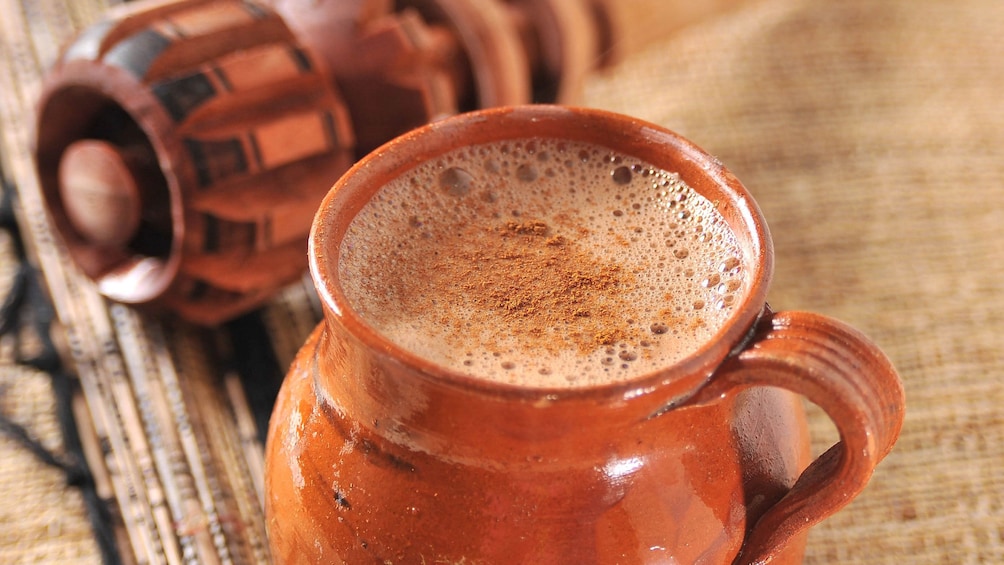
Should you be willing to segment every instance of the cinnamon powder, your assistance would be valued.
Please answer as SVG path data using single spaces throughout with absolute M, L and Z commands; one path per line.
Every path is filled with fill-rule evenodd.
M 633 285 L 633 276 L 617 265 L 604 263 L 579 249 L 573 238 L 557 233 L 546 223 L 538 220 L 524 221 L 509 220 L 489 228 L 457 228 L 463 236 L 444 238 L 438 250 L 438 259 L 416 266 L 420 271 L 412 280 L 428 282 L 435 289 L 441 323 L 447 327 L 453 324 L 455 332 L 467 332 L 466 328 L 456 326 L 459 316 L 451 316 L 448 309 L 459 305 L 473 311 L 472 322 L 490 323 L 486 316 L 501 318 L 512 339 L 527 350 L 540 349 L 552 352 L 573 347 L 584 353 L 601 347 L 639 338 L 641 333 L 624 314 L 629 311 L 622 293 Z M 413 295 L 412 307 L 420 309 L 429 307 L 421 296 Z

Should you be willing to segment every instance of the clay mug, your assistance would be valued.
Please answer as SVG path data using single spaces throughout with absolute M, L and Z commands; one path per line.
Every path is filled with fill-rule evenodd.
M 526 106 L 462 114 L 403 135 L 365 157 L 338 181 L 317 212 L 310 239 L 309 265 L 324 308 L 324 318 L 293 362 L 273 413 L 266 450 L 266 518 L 271 549 L 279 563 L 799 563 L 808 528 L 840 509 L 859 494 L 898 436 L 904 413 L 904 391 L 891 362 L 863 334 L 829 317 L 805 312 L 772 312 L 765 302 L 772 271 L 773 247 L 763 216 L 743 185 L 714 158 L 671 131 L 629 117 L 596 110 L 555 106 Z M 580 387 L 532 387 L 478 379 L 441 366 L 385 338 L 347 301 L 339 268 L 340 245 L 352 220 L 377 191 L 395 178 L 454 149 L 494 142 L 526 143 L 539 138 L 596 144 L 672 172 L 715 205 L 736 236 L 749 289 L 739 295 L 727 322 L 679 361 L 627 380 Z M 811 462 L 802 397 L 821 407 L 835 423 L 841 440 Z

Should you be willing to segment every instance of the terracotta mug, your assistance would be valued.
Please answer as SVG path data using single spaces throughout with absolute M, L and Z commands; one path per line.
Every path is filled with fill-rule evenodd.
M 279 563 L 799 563 L 808 528 L 838 510 L 859 494 L 898 436 L 904 413 L 904 389 L 890 361 L 864 335 L 836 320 L 806 312 L 772 312 L 765 302 L 772 269 L 772 243 L 762 215 L 743 185 L 714 158 L 674 133 L 642 121 L 602 111 L 554 106 L 533 106 L 490 110 L 457 116 L 405 134 L 367 156 L 340 179 L 319 208 L 310 238 L 310 268 L 324 306 L 324 317 L 292 365 L 271 418 L 266 457 L 266 516 L 271 549 Z M 679 361 L 625 381 L 570 388 L 521 386 L 472 378 L 417 355 L 383 336 L 346 300 L 338 250 L 350 223 L 379 189 L 416 166 L 462 147 L 503 141 L 517 143 L 536 139 L 555 139 L 599 145 L 679 174 L 679 178 L 714 204 L 737 237 L 748 284 L 723 326 Z M 819 405 L 835 423 L 841 441 L 811 462 L 801 397 Z

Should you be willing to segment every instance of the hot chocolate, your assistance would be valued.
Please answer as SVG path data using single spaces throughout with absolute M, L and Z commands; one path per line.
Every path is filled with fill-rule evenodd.
M 736 238 L 714 204 L 690 188 L 676 174 L 599 146 L 554 139 L 530 139 L 467 147 L 422 164 L 381 188 L 352 221 L 339 249 L 339 280 L 349 304 L 375 329 L 401 347 L 449 369 L 480 378 L 532 387 L 583 387 L 631 379 L 675 363 L 708 341 L 725 323 L 748 286 Z

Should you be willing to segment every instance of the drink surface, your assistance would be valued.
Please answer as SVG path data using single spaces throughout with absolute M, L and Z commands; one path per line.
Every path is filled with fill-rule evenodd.
M 529 139 L 466 147 L 422 164 L 381 188 L 352 221 L 339 249 L 339 281 L 349 305 L 377 331 L 402 348 L 449 369 L 475 377 L 530 387 L 559 388 L 592 386 L 627 380 L 670 366 L 698 349 L 724 325 L 748 286 L 735 237 L 714 204 L 690 188 L 676 174 L 598 146 L 553 139 Z

